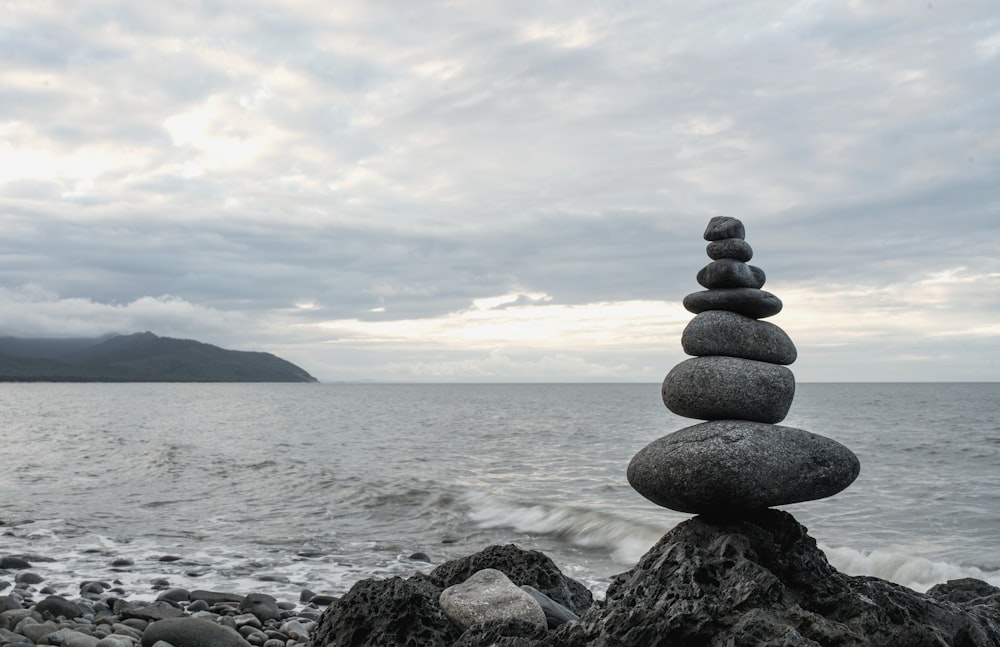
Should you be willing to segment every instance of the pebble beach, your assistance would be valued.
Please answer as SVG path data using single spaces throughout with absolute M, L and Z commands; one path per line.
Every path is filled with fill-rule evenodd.
M 172 587 L 167 579 L 153 579 L 148 591 L 128 591 L 116 577 L 116 572 L 129 567 L 127 560 L 110 563 L 107 579 L 84 581 L 74 585 L 51 585 L 34 567 L 44 556 L 0 556 L 0 646 L 59 645 L 66 647 L 195 647 L 199 645 L 230 646 L 289 647 L 308 644 L 309 632 L 334 597 L 303 590 L 298 600 L 281 600 L 264 593 L 241 593 Z

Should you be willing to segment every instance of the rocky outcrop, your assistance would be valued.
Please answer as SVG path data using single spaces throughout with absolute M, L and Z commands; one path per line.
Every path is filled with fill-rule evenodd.
M 730 645 L 837 646 L 847 647 L 936 646 L 997 647 L 1000 643 L 1000 590 L 978 581 L 976 587 L 942 588 L 925 595 L 877 578 L 846 576 L 833 568 L 803 527 L 788 512 L 764 510 L 740 520 L 715 520 L 699 516 L 680 524 L 664 536 L 633 569 L 617 577 L 609 589 L 604 607 L 592 609 L 553 644 L 642 646 L 669 645 L 700 645 L 711 647 Z M 971 601 L 961 599 L 970 589 L 976 592 Z
M 538 551 L 524 550 L 512 545 L 489 547 L 478 553 L 440 565 L 428 575 L 418 574 L 408 578 L 368 579 L 360 581 L 326 610 L 311 637 L 313 647 L 383 647 L 389 645 L 421 646 L 486 645 L 484 633 L 503 632 L 521 638 L 528 636 L 546 637 L 546 631 L 530 621 L 511 621 L 471 627 L 464 631 L 442 611 L 439 601 L 442 592 L 447 588 L 466 581 L 476 573 L 488 569 L 500 571 L 517 586 L 528 586 L 577 615 L 592 606 L 594 597 L 586 586 L 565 576 L 547 556 Z
M 550 630 L 515 620 L 473 626 L 463 631 L 443 614 L 438 603 L 442 580 L 432 575 L 362 581 L 326 611 L 312 637 L 312 647 L 351 645 L 485 645 L 529 647 L 645 647 L 695 645 L 703 647 L 756 646 L 809 647 L 1000 647 L 1000 589 L 978 580 L 960 580 L 937 586 L 925 594 L 877 578 L 845 575 L 833 568 L 806 529 L 787 513 L 769 508 L 738 519 L 698 516 L 679 524 L 650 549 L 634 568 L 614 578 L 604 602 L 590 604 L 577 619 Z M 584 587 L 563 575 L 536 551 L 524 551 L 512 546 L 493 546 L 478 554 L 437 567 L 454 578 L 483 563 L 496 563 L 498 553 L 522 578 L 559 583 L 545 594 Z

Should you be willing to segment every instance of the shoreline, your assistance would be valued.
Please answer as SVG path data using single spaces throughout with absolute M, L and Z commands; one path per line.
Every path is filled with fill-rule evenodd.
M 115 575 L 130 564 L 110 565 L 108 577 L 79 581 L 70 586 L 64 583 L 49 583 L 36 566 L 49 560 L 45 557 L 34 555 L 0 555 L 0 645 L 16 644 L 17 636 L 23 637 L 30 644 L 59 644 L 69 647 L 135 647 L 152 644 L 146 630 L 159 621 L 167 620 L 153 630 L 174 632 L 179 638 L 212 634 L 219 645 L 253 645 L 257 647 L 273 647 L 308 644 L 309 635 L 327 606 L 338 599 L 334 596 L 303 590 L 295 602 L 262 592 L 244 593 L 175 587 L 165 578 L 151 580 L 149 592 L 129 591 Z M 184 643 L 176 640 L 167 642 L 175 647 L 183 647 Z

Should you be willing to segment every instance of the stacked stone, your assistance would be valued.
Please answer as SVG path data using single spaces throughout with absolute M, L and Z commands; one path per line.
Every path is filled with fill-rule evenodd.
M 698 272 L 697 280 L 706 290 L 687 295 L 682 304 L 695 316 L 682 333 L 682 348 L 693 357 L 673 367 L 662 384 L 663 403 L 677 415 L 707 421 L 680 430 L 656 440 L 636 454 L 628 467 L 628 479 L 633 488 L 652 502 L 677 511 L 715 515 L 739 515 L 769 507 L 823 498 L 837 493 L 854 481 L 860 470 L 859 460 L 849 449 L 831 439 L 804 430 L 776 425 L 784 419 L 794 398 L 795 380 L 789 366 L 797 357 L 795 346 L 781 327 L 760 320 L 780 312 L 783 303 L 774 295 L 761 289 L 766 277 L 760 268 L 747 264 L 753 255 L 741 221 L 728 217 L 712 218 L 704 234 L 711 262 Z

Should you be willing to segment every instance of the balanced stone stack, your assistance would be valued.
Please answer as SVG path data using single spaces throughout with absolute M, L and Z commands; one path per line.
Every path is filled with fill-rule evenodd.
M 685 296 L 684 307 L 696 315 L 682 333 L 682 349 L 693 357 L 673 367 L 662 384 L 663 403 L 677 415 L 707 421 L 680 430 L 656 440 L 636 454 L 628 468 L 628 479 L 633 488 L 652 502 L 674 510 L 701 514 L 740 516 L 763 508 L 829 497 L 847 487 L 859 475 L 859 460 L 849 449 L 831 439 L 801 429 L 776 425 L 784 419 L 794 398 L 795 380 L 788 366 L 798 357 L 794 344 L 781 327 L 760 320 L 779 313 L 783 303 L 774 295 L 761 289 L 766 277 L 761 269 L 746 263 L 753 257 L 742 222 L 732 217 L 712 217 L 704 235 L 711 262 L 698 272 L 697 283 L 708 289 Z

